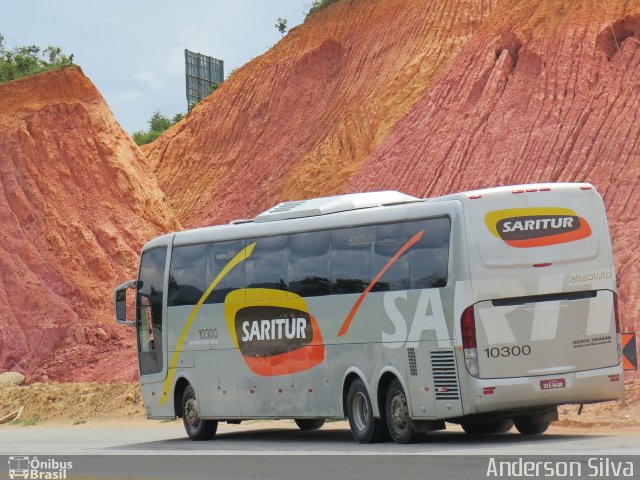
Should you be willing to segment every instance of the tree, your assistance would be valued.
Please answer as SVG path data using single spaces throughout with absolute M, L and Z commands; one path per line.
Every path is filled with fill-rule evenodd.
M 53 69 L 60 69 L 73 64 L 73 55 L 68 56 L 62 53 L 61 48 L 50 45 L 43 50 L 39 47 L 35 45 L 14 47 L 13 49 L 6 49 L 4 43 L 5 37 L 0 33 L 0 83 L 33 75 L 45 71 Z
M 275 27 L 281 34 L 282 36 L 283 37 L 287 30 L 287 20 L 283 18 L 278 18 Z
M 167 129 L 172 125 L 171 121 L 167 116 L 162 115 L 157 109 L 152 115 L 148 123 L 151 131 L 156 131 L 161 132 Z
M 180 113 L 176 113 L 171 120 L 157 110 L 152 115 L 148 122 L 149 124 L 149 131 L 140 131 L 134 132 L 132 136 L 134 141 L 137 145 L 141 145 L 150 143 L 155 140 L 166 130 L 171 126 L 184 118 L 184 114 Z

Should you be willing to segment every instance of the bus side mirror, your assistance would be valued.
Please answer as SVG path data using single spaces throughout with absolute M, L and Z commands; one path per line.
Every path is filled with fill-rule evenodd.
M 130 280 L 116 287 L 114 291 L 114 301 L 116 322 L 119 324 L 129 326 L 135 326 L 135 319 L 127 319 L 127 290 L 136 287 L 136 280 Z

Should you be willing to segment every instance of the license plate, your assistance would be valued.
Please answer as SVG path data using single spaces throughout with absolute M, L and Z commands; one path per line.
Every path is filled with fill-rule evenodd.
M 546 390 L 564 388 L 566 387 L 565 379 L 563 378 L 559 378 L 561 379 L 555 379 L 541 380 L 540 382 L 540 386 L 542 390 Z

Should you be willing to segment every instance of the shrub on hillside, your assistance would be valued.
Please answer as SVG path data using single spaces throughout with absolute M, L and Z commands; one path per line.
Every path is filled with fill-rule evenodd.
M 73 54 L 68 56 L 63 54 L 60 47 L 50 46 L 44 49 L 35 45 L 15 47 L 12 49 L 6 49 L 4 42 L 4 36 L 0 33 L 0 83 L 30 76 L 42 72 L 53 69 L 60 69 L 73 64 Z
M 321 10 L 334 3 L 338 1 L 339 0 L 314 0 L 312 3 L 308 13 L 307 12 L 307 17 L 313 13 L 317 11 Z
M 166 130 L 171 126 L 184 118 L 183 113 L 176 113 L 172 119 L 170 119 L 158 111 L 155 111 L 149 121 L 149 131 L 140 131 L 134 132 L 132 136 L 135 143 L 139 145 L 150 143 L 156 139 Z

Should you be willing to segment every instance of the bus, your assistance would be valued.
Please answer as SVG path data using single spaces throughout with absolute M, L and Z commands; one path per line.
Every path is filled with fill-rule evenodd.
M 219 422 L 235 423 L 256 418 L 293 419 L 301 430 L 319 429 L 327 419 L 347 419 L 355 441 L 366 443 L 388 439 L 409 444 L 427 432 L 445 429 L 447 423 L 460 424 L 467 434 L 496 434 L 515 428 L 524 435 L 542 434 L 556 417 L 559 404 L 585 404 L 620 399 L 624 389 L 615 273 L 607 221 L 601 196 L 590 183 L 547 183 L 492 188 L 423 199 L 391 191 L 350 194 L 282 203 L 249 220 L 167 234 L 151 240 L 142 248 L 138 277 L 114 289 L 116 321 L 136 328 L 140 380 L 146 412 L 149 419 L 182 418 L 187 434 L 193 441 L 213 438 Z

